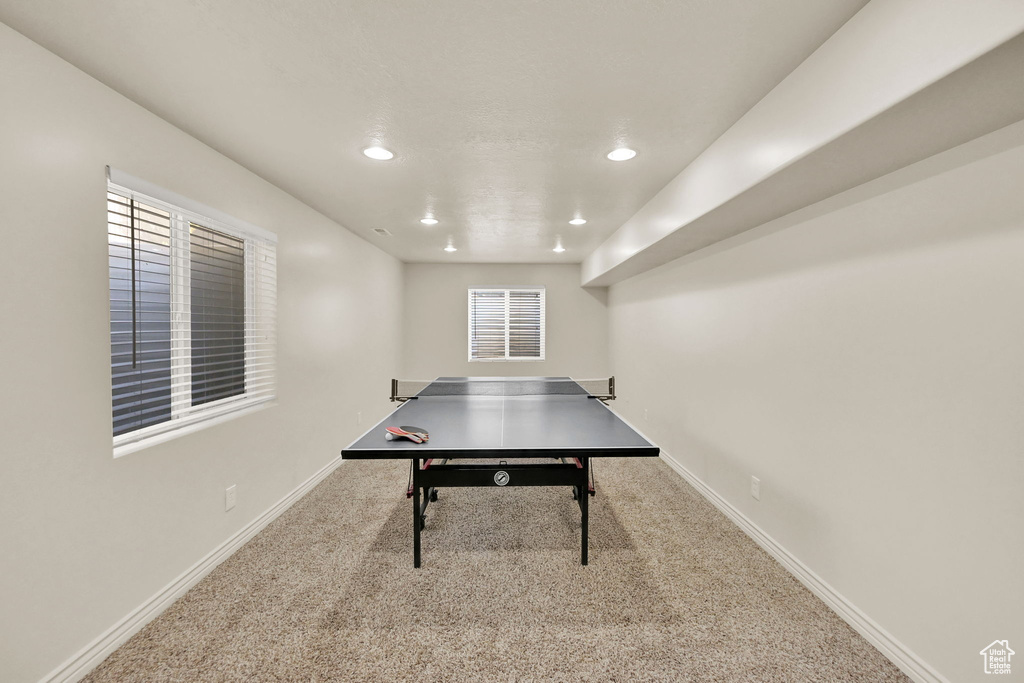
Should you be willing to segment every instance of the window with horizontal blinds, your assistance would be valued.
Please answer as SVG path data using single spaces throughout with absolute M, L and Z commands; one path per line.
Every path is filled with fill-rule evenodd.
M 191 301 L 191 334 L 192 406 L 245 393 L 245 320 L 244 241 L 192 223 L 190 227 Z
M 276 334 L 276 237 L 244 223 L 233 225 L 220 213 L 215 220 L 196 211 L 192 201 L 187 209 L 108 180 L 107 198 L 110 295 L 112 398 L 115 456 L 120 449 L 196 424 L 275 398 Z M 141 182 L 151 192 L 155 187 Z M 182 199 L 168 192 L 170 199 Z
M 125 196 L 108 193 L 108 240 L 110 293 L 113 430 L 115 436 L 169 420 L 171 416 L 171 287 L 170 216 L 167 212 Z
M 542 286 L 504 289 L 492 288 L 469 288 L 469 361 L 544 360 L 545 290 Z

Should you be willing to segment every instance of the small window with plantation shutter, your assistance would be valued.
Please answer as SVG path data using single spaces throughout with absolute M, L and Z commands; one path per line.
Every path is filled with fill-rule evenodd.
M 110 168 L 107 193 L 113 431 L 115 456 L 134 450 L 148 441 L 165 440 L 175 432 L 275 398 L 276 302 L 276 236 Z
M 545 287 L 521 287 L 517 288 L 469 288 L 469 361 L 544 361 L 545 347 Z

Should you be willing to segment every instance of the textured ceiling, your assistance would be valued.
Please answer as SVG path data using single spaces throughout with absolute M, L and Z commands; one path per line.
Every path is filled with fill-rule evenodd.
M 0 20 L 177 126 L 402 260 L 433 262 L 579 262 L 863 6 L 865 0 L 637 0 L 401 1 L 107 0 L 0 0 Z M 398 154 L 389 162 L 369 161 L 360 150 L 378 142 Z M 603 155 L 622 143 L 640 152 L 631 162 L 610 162 Z M 441 222 L 429 228 L 417 221 L 429 212 Z M 567 225 L 576 214 L 589 220 L 583 227 Z M 441 251 L 450 238 L 460 250 L 451 254 Z M 374 227 L 390 230 L 393 237 L 377 237 Z M 560 238 L 566 252 L 551 251 Z

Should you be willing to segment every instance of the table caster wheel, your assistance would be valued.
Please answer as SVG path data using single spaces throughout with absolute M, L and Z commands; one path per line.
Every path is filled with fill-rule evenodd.
M 429 500 L 432 502 L 436 502 L 438 498 L 437 490 L 436 489 L 432 489 L 429 496 Z
M 420 518 L 420 528 L 422 531 L 425 527 L 425 525 L 426 515 L 421 515 Z

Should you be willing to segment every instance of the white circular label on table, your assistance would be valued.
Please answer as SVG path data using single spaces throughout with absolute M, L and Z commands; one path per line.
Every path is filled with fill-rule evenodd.
M 504 471 L 498 471 L 494 477 L 494 482 L 499 486 L 504 486 L 509 483 L 510 477 L 508 473 Z

